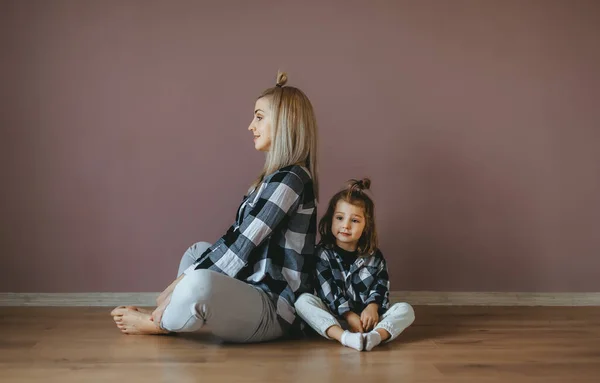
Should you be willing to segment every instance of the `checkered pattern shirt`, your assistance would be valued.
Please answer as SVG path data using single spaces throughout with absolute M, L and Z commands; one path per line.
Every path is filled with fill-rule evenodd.
M 370 257 L 357 257 L 348 270 L 344 267 L 341 256 L 333 249 L 317 246 L 316 285 L 317 294 L 335 315 L 341 316 L 350 311 L 360 314 L 368 304 L 375 303 L 379 305 L 379 311 L 382 315 L 389 307 L 389 280 L 386 262 L 382 253 L 378 250 Z
M 280 321 L 284 325 L 298 322 L 295 314 L 294 303 L 299 295 L 312 290 L 311 275 L 315 266 L 314 250 L 316 237 L 316 206 L 311 175 L 307 169 L 300 166 L 294 165 L 285 167 L 266 177 L 259 187 L 250 192 L 244 199 L 237 213 L 235 222 L 223 236 L 201 256 L 192 267 L 196 269 L 209 269 L 243 281 L 260 288 L 268 294 L 274 302 Z

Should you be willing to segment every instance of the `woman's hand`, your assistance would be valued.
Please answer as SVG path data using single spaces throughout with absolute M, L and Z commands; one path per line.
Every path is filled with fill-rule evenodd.
M 159 327 L 165 310 L 168 304 L 170 303 L 171 295 L 168 295 L 163 301 L 153 312 L 150 317 L 150 320 L 154 322 Z
M 156 305 L 159 306 L 169 297 L 172 292 L 172 291 L 169 290 L 169 287 L 168 287 L 157 297 L 156 301 Z
M 356 313 L 352 312 L 349 312 L 344 315 L 345 319 L 348 323 L 351 332 L 357 333 L 362 333 L 365 331 L 361 322 L 361 318 Z
M 157 307 L 151 315 L 150 320 L 155 322 L 160 327 L 160 322 L 163 314 L 167 306 L 170 302 L 171 296 L 174 290 L 177 285 L 185 276 L 185 274 L 182 274 L 165 289 L 159 296 L 156 301 L 157 303 Z
M 379 320 L 378 309 L 378 305 L 374 303 L 370 303 L 362 312 L 360 318 L 361 323 L 364 329 L 368 331 L 372 330 Z
M 185 275 L 186 274 L 183 274 L 180 276 L 174 281 L 160 294 L 156 300 L 156 302 L 157 306 L 161 306 L 164 301 L 171 295 L 179 281 L 181 281 Z

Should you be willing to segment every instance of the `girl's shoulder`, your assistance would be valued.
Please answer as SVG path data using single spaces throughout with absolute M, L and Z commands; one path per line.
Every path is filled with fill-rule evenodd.
M 315 253 L 318 258 L 325 259 L 335 259 L 335 250 L 334 250 L 328 246 L 322 244 L 318 244 L 315 248 Z
M 386 262 L 382 252 L 378 249 L 374 252 L 374 253 L 367 257 L 366 256 L 366 261 L 365 263 L 370 266 L 377 267 L 382 264 L 385 265 Z
M 376 249 L 372 256 L 373 257 L 377 259 L 384 259 L 383 253 L 382 253 L 380 249 Z

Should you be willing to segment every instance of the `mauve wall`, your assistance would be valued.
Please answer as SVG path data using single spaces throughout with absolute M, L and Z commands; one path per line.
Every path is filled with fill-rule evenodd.
M 214 241 L 232 221 L 239 199 L 262 165 L 263 156 L 255 152 L 247 126 L 251 119 L 254 99 L 264 88 L 273 85 L 277 68 L 288 70 L 291 84 L 304 89 L 315 105 L 320 126 L 321 213 L 326 201 L 347 178 L 371 176 L 376 197 L 381 247 L 389 261 L 393 290 L 600 292 L 600 2 L 592 1 L 318 1 L 1 1 L 0 6 L 0 292 L 160 291 L 174 276 L 182 252 L 196 240 Z

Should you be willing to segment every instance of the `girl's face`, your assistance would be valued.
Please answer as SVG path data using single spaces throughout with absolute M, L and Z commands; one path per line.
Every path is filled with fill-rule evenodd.
M 348 251 L 355 251 L 357 248 L 360 237 L 361 238 L 366 221 L 363 207 L 351 204 L 343 200 L 339 200 L 336 205 L 333 216 L 332 223 L 332 233 L 336 239 L 336 244 L 341 248 Z
M 255 106 L 254 117 L 248 129 L 253 133 L 255 149 L 259 151 L 269 151 L 271 146 L 271 109 L 269 100 L 263 97 L 256 101 Z

